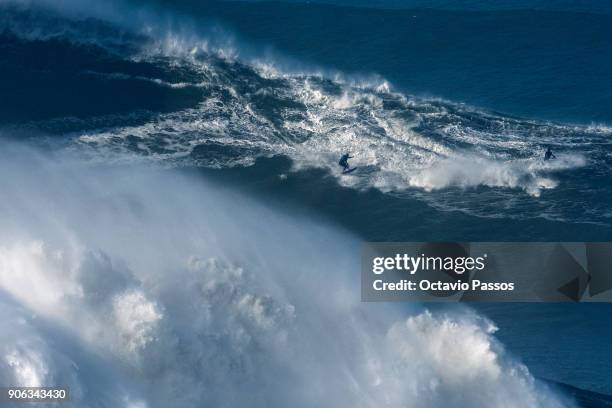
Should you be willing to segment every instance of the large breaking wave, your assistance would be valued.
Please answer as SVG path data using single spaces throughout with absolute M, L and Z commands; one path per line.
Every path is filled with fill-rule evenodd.
M 583 222 L 608 223 L 609 209 L 598 205 L 602 200 L 589 182 L 562 186 L 578 192 L 579 202 L 567 205 L 559 197 L 549 200 L 541 197 L 543 192 L 555 189 L 576 170 L 585 169 L 602 180 L 608 177 L 610 129 L 604 126 L 575 126 L 525 120 L 439 100 L 423 100 L 397 92 L 383 79 L 372 77 L 356 78 L 321 70 L 298 71 L 278 58 L 265 58 L 226 38 L 211 40 L 185 28 L 173 30 L 175 26 L 149 24 L 137 35 L 121 29 L 113 36 L 112 25 L 99 28 L 89 20 L 66 23 L 49 18 L 48 14 L 35 14 L 28 19 L 9 17 L 4 25 L 21 38 L 62 40 L 101 47 L 97 50 L 130 61 L 146 62 L 157 68 L 140 73 L 115 67 L 99 71 L 83 68 L 81 75 L 114 84 L 149 83 L 161 88 L 193 90 L 201 100 L 194 106 L 165 113 L 135 110 L 126 114 L 100 115 L 87 118 L 56 118 L 36 124 L 37 129 L 62 133 L 71 141 L 69 148 L 98 162 L 130 163 L 141 161 L 173 166 L 197 165 L 211 167 L 246 166 L 265 156 L 286 155 L 292 159 L 296 170 L 315 167 L 325 169 L 343 185 L 358 188 L 376 188 L 389 193 L 418 197 L 441 209 L 461 210 L 483 216 L 499 216 L 499 207 L 505 207 L 504 217 L 543 217 Z M 355 156 L 353 163 L 361 169 L 350 176 L 342 176 L 337 169 L 337 157 L 348 151 Z M 544 163 L 542 155 L 544 146 L 552 146 L 559 159 Z
M 375 188 L 395 194 L 415 194 L 433 204 L 489 214 L 468 199 L 431 195 L 434 191 L 458 188 L 463 195 L 481 186 L 491 189 L 494 212 L 509 190 L 524 191 L 529 200 L 558 185 L 557 174 L 602 160 L 596 147 L 607 144 L 608 129 L 576 127 L 526 121 L 442 101 L 418 100 L 395 91 L 384 80 L 347 78 L 336 73 L 280 69 L 277 62 L 235 53 L 241 48 L 205 41 L 198 35 L 155 30 L 154 23 L 137 33 L 87 18 L 68 19 L 18 6 L 2 13 L 3 44 L 19 57 L 19 46 L 38 50 L 57 47 L 79 61 L 68 60 L 63 67 L 75 69 L 79 78 L 116 86 L 144 83 L 162 89 L 194 91 L 201 98 L 190 107 L 63 115 L 28 120 L 4 126 L 0 169 L 0 317 L 0 383 L 25 386 L 62 385 L 70 387 L 72 407 L 304 406 L 375 407 L 483 407 L 566 406 L 572 404 L 542 385 L 494 339 L 494 324 L 469 311 L 439 312 L 359 303 L 358 238 L 320 222 L 264 205 L 179 171 L 178 166 L 228 167 L 252 165 L 259 157 L 289 155 L 296 170 L 313 167 L 327 169 L 341 184 L 357 188 Z M 337 156 L 350 150 L 361 170 L 350 178 L 336 175 Z M 540 162 L 537 151 L 542 143 L 554 145 L 560 159 L 550 163 Z M 13 146 L 6 139 L 18 135 L 45 147 L 38 151 Z M 94 55 L 113 64 L 91 64 Z
M 411 312 L 387 305 L 368 305 L 359 302 L 357 239 L 323 224 L 257 203 L 176 171 L 153 171 L 137 167 L 96 167 L 62 157 L 47 160 L 23 148 L 11 148 L 1 155 L 0 185 L 5 198 L 0 203 L 0 383 L 25 386 L 62 385 L 71 388 L 70 407 L 168 407 L 209 406 L 228 407 L 334 406 L 343 407 L 486 407 L 565 406 L 570 405 L 534 379 L 524 366 L 510 358 L 493 336 L 494 325 L 466 310 L 446 313 L 416 309 Z

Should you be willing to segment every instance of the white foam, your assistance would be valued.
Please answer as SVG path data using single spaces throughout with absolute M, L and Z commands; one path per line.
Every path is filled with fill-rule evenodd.
M 190 76 L 199 72 L 200 78 L 175 83 L 148 76 L 131 77 L 169 87 L 199 87 L 206 96 L 199 106 L 179 112 L 158 115 L 134 113 L 78 120 L 88 130 L 74 134 L 76 143 L 68 148 L 97 163 L 142 163 L 165 167 L 198 166 L 217 168 L 253 165 L 258 158 L 282 155 L 292 158 L 295 170 L 310 168 L 326 169 L 341 185 L 357 189 L 373 188 L 421 199 L 440 210 L 457 210 L 484 217 L 499 216 L 499 204 L 505 207 L 504 216 L 518 218 L 538 216 L 559 220 L 567 219 L 567 207 L 560 201 L 548 202 L 544 191 L 559 187 L 562 179 L 573 181 L 561 173 L 586 165 L 602 170 L 608 166 L 601 162 L 601 147 L 609 145 L 610 127 L 595 124 L 591 126 L 566 125 L 514 118 L 443 100 L 415 98 L 401 94 L 383 78 L 372 75 L 358 77 L 315 67 L 266 52 L 258 52 L 214 24 L 195 25 L 187 18 L 165 15 L 162 9 L 146 9 L 132 25 L 125 26 L 124 12 L 119 16 L 102 15 L 120 26 L 115 35 L 107 24 L 100 31 L 97 25 L 80 21 L 67 23 L 56 18 L 45 19 L 33 33 L 22 29 L 8 17 L 1 21 L 28 39 L 66 38 L 71 41 L 100 45 L 125 58 L 157 64 L 163 61 L 177 70 L 186 69 Z M 361 168 L 349 176 L 342 174 L 336 160 L 349 150 L 355 157 L 350 163 Z M 580 216 L 572 210 L 572 221 L 601 223 L 602 212 L 585 209 Z M 544 163 L 541 159 L 546 145 L 551 145 L 559 158 L 572 158 Z M 486 199 L 457 200 L 457 194 L 485 192 Z M 108 123 L 121 123 L 123 119 L 130 123 L 148 121 L 143 125 L 108 128 Z M 74 119 L 56 119 L 50 127 L 64 126 Z M 579 189 L 588 194 L 588 186 L 569 185 L 568 190 Z M 95 37 L 98 31 L 105 32 L 101 38 Z
M 480 186 L 521 189 L 533 196 L 559 185 L 554 173 L 585 165 L 585 160 L 575 158 L 585 154 L 595 137 L 599 143 L 605 143 L 611 129 L 604 126 L 579 127 L 515 119 L 440 100 L 419 100 L 397 93 L 388 82 L 375 76 L 351 77 L 319 68 L 307 68 L 276 55 L 255 53 L 240 45 L 232 34 L 215 25 L 204 31 L 188 19 L 178 19 L 161 9 L 142 9 L 133 30 L 145 36 L 129 38 L 133 48 L 139 39 L 140 52 L 128 57 L 154 62 L 160 57 L 169 58 L 178 70 L 184 67 L 201 74 L 201 81 L 172 83 L 151 77 L 134 77 L 169 87 L 197 86 L 211 93 L 198 107 L 159 116 L 147 124 L 85 132 L 75 136 L 87 155 L 100 162 L 157 162 L 165 166 L 192 165 L 219 167 L 253 164 L 257 157 L 285 154 L 294 159 L 296 169 L 314 167 L 327 169 L 343 184 L 358 188 L 374 187 L 384 190 L 402 190 L 417 187 L 428 191 L 450 187 L 472 188 Z M 336 164 L 339 156 L 349 150 L 355 156 L 354 163 L 366 170 L 344 178 Z M 94 13 L 121 26 L 125 24 L 124 18 L 116 12 L 129 6 L 119 1 L 112 7 L 102 7 Z M 553 144 L 557 151 L 572 150 L 574 156 L 560 154 L 564 159 L 541 165 L 542 146 Z M 208 143 L 229 148 L 232 154 L 206 156 L 206 148 L 196 157 L 191 154 L 196 147 Z M 86 34 L 87 27 L 81 23 L 71 25 L 72 33 L 61 34 L 75 41 L 97 41 Z M 239 80 L 250 81 L 249 75 L 273 82 L 261 82 L 259 89 L 237 91 Z M 286 103 L 279 106 L 263 106 L 256 98 L 263 95 Z M 223 69 L 228 66 L 240 67 L 229 76 Z M 26 38 L 49 38 L 38 33 Z M 55 36 L 52 21 L 46 28 Z M 134 137 L 140 140 L 134 146 L 131 142 Z M 237 72 L 247 77 L 235 78 Z M 71 13 L 55 6 L 61 12 Z
M 67 406 L 184 407 L 199 405 L 234 407 L 320 406 L 357 407 L 481 407 L 568 406 L 566 402 L 535 381 L 524 366 L 508 357 L 494 338 L 491 323 L 459 307 L 453 314 L 436 314 L 387 305 L 372 305 L 359 302 L 358 256 L 358 239 L 314 220 L 291 215 L 219 189 L 195 178 L 135 167 L 126 169 L 92 168 L 63 157 L 52 163 L 27 153 L 10 151 L 0 159 L 0 185 L 6 193 L 0 207 L 0 380 L 15 385 L 63 383 L 75 389 Z
M 521 160 L 506 162 L 497 162 L 482 157 L 472 156 L 456 156 L 439 161 L 432 166 L 411 177 L 409 181 L 411 185 L 422 188 L 428 191 L 450 187 L 458 187 L 467 188 L 481 185 L 490 187 L 519 188 L 534 196 L 539 196 L 542 189 L 548 189 L 556 187 L 558 183 L 554 179 L 541 176 L 533 169 L 532 160 Z
M 554 188 L 559 184 L 553 173 L 586 165 L 581 153 L 559 154 L 559 160 L 547 162 L 541 160 L 542 144 L 551 143 L 550 132 L 556 130 L 554 142 L 562 148 L 575 150 L 587 146 L 584 141 L 578 144 L 568 128 L 505 118 L 476 111 L 465 113 L 455 106 L 452 112 L 447 106 L 425 101 L 416 102 L 391 91 L 388 84 L 357 84 L 339 80 L 331 92 L 320 77 L 303 74 L 287 75 L 268 65 L 257 65 L 258 72 L 266 78 L 278 80 L 273 87 L 259 89 L 253 94 L 235 92 L 232 81 L 221 75 L 214 75 L 212 65 L 203 62 L 209 78 L 199 86 L 229 90 L 230 100 L 214 94 L 196 108 L 160 116 L 158 120 L 141 126 L 120 128 L 82 134 L 78 140 L 97 150 L 91 155 L 101 160 L 132 160 L 139 153 L 122 141 L 127 135 L 143 139 L 141 146 L 147 157 L 138 160 L 164 161 L 173 165 L 199 165 L 217 167 L 252 164 L 257 157 L 284 154 L 294 159 L 296 169 L 313 167 L 326 169 L 338 178 L 339 183 L 357 188 L 375 187 L 384 191 L 420 188 L 429 191 L 452 187 L 471 188 L 480 186 L 520 189 L 537 198 L 542 190 Z M 252 95 L 262 95 L 302 104 L 303 108 L 289 106 L 280 108 L 273 116 L 261 112 Z M 190 155 L 194 148 L 210 142 L 242 151 L 206 160 L 206 148 L 198 158 Z M 346 152 L 351 152 L 353 165 L 368 169 L 346 178 L 338 171 L 337 158 Z M 155 153 L 151 147 L 163 144 L 168 153 Z M 479 115 L 480 122 L 470 123 L 468 113 Z M 399 108 L 391 109 L 385 107 L 385 99 Z M 490 126 L 482 129 L 481 122 L 488 122 Z M 197 59 L 188 63 L 198 65 Z

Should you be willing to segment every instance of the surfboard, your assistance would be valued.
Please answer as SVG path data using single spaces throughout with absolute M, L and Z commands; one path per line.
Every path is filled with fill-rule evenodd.
M 343 174 L 348 174 L 356 170 L 357 168 L 358 167 L 354 167 L 352 168 L 351 168 L 345 171 L 343 171 Z

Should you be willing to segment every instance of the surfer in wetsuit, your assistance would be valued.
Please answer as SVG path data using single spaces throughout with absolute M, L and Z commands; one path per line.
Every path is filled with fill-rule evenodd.
M 544 160 L 546 160 L 555 159 L 556 157 L 553 153 L 550 147 L 550 145 L 547 149 L 547 151 L 545 153 Z
M 348 159 L 352 158 L 353 157 L 348 154 L 350 153 L 345 153 L 347 154 L 342 155 L 339 161 L 339 165 L 343 167 L 343 172 L 349 171 L 350 167 L 348 163 Z

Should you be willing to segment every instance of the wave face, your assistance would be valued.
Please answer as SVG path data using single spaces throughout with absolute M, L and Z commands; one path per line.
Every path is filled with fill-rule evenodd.
M 355 273 L 359 238 L 312 219 L 261 204 L 180 171 L 185 167 L 223 168 L 252 165 L 259 157 L 284 156 L 291 158 L 295 170 L 322 168 L 341 185 L 356 189 L 375 189 L 404 198 L 414 197 L 444 211 L 457 209 L 486 217 L 549 217 L 577 222 L 607 223 L 608 128 L 567 126 L 513 118 L 444 101 L 418 99 L 396 92 L 385 80 L 348 78 L 336 73 L 287 69 L 290 65 L 244 53 L 244 46 L 211 40 L 161 24 L 158 16 L 133 19 L 144 27 L 125 27 L 125 18 L 103 9 L 95 14 L 113 21 L 34 10 L 27 5 L 2 6 L 0 41 L 3 59 L 0 80 L 13 102 L 1 110 L 0 211 L 0 382 L 19 385 L 66 384 L 71 388 L 72 407 L 263 406 L 555 407 L 573 405 L 541 384 L 495 340 L 493 323 L 465 309 L 436 313 L 416 307 L 407 311 L 391 305 L 361 305 Z M 360 170 L 347 177 L 338 175 L 337 158 L 349 150 Z M 541 144 L 552 144 L 559 158 L 551 163 L 540 162 Z M 577 200 L 558 200 L 551 194 L 570 190 Z
M 571 405 L 534 380 L 524 366 L 511 359 L 495 339 L 492 323 L 466 310 L 437 314 L 417 309 L 411 312 L 388 305 L 367 305 L 360 302 L 356 270 L 358 239 L 308 218 L 294 217 L 175 171 L 160 172 L 138 167 L 120 168 L 94 167 L 62 156 L 47 160 L 23 148 L 8 148 L 2 153 L 0 185 L 8 198 L 0 202 L 0 382 L 25 386 L 61 384 L 71 387 L 70 407 L 183 407 L 207 405 L 224 407 L 331 406 L 348 407 L 492 407 L 558 407 Z
M 417 197 L 442 210 L 461 210 L 478 216 L 520 218 L 541 217 L 572 222 L 585 222 L 609 225 L 609 206 L 603 204 L 612 193 L 604 187 L 610 175 L 610 129 L 603 126 L 582 127 L 519 119 L 439 100 L 424 100 L 397 93 L 383 79 L 349 79 L 337 73 L 284 71 L 269 59 L 240 57 L 239 48 L 200 40 L 193 36 L 158 30 L 148 34 L 130 34 L 109 24 L 89 20 L 64 22 L 59 16 L 11 10 L 5 22 L 4 47 L 15 50 L 5 81 L 18 74 L 25 84 L 40 76 L 40 72 L 22 73 L 22 52 L 60 52 L 68 58 L 61 64 L 50 63 L 51 77 L 39 84 L 45 95 L 66 94 L 63 108 L 54 98 L 39 100 L 40 110 L 26 109 L 34 98 L 42 98 L 36 85 L 19 110 L 9 115 L 13 133 L 23 129 L 63 136 L 64 145 L 98 162 L 153 162 L 168 166 L 202 166 L 215 168 L 252 165 L 257 158 L 284 155 L 293 159 L 295 169 L 323 168 L 342 185 L 360 189 L 375 188 L 398 196 Z M 352 163 L 360 169 L 349 177 L 338 173 L 337 158 L 346 151 L 355 156 Z M 76 83 L 86 91 L 87 101 L 64 91 Z M 542 159 L 544 146 L 551 146 L 559 158 L 545 163 Z

